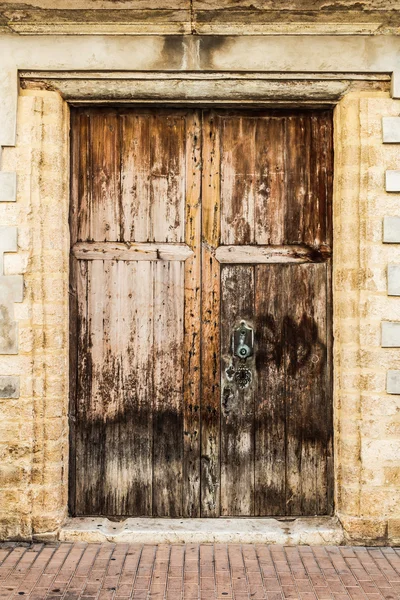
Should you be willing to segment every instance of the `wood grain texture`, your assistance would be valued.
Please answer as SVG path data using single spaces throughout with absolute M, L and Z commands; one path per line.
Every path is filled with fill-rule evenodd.
M 270 245 L 305 244 L 316 249 L 331 244 L 330 230 L 333 164 L 332 133 L 332 120 L 330 111 L 286 112 L 235 112 L 221 113 L 221 143 L 222 153 L 221 176 L 221 242 L 225 245 L 244 245 L 259 244 Z
M 257 399 L 255 405 L 255 516 L 274 516 L 286 514 L 286 418 L 285 357 L 283 327 L 284 302 L 283 293 L 283 278 L 286 271 L 279 265 L 255 266 L 255 323 L 257 344 L 256 348 L 257 388 Z
M 247 388 L 242 389 L 227 377 L 227 372 L 231 364 L 236 370 L 241 361 L 232 357 L 231 338 L 234 329 L 240 326 L 240 320 L 245 320 L 248 326 L 253 326 L 254 310 L 254 267 L 240 265 L 236 266 L 224 266 L 221 275 L 221 376 L 222 380 L 221 397 L 221 515 L 228 516 L 254 515 L 254 410 L 256 383 L 256 376 L 253 357 L 246 360 L 246 367 L 253 372 L 253 379 Z
M 219 119 L 214 113 L 205 112 L 203 116 L 202 226 L 202 329 L 201 333 L 202 355 L 201 439 L 201 517 L 217 517 L 220 513 L 220 351 L 220 325 L 219 321 L 220 301 L 220 270 L 218 261 L 214 258 L 214 252 L 220 241 L 220 163 L 219 140 Z
M 317 250 L 308 246 L 293 245 L 279 246 L 271 246 L 255 245 L 251 246 L 241 245 L 233 246 L 220 246 L 216 249 L 215 256 L 220 263 L 227 264 L 247 264 L 290 263 L 322 262 L 330 256 L 330 251 L 327 247 L 322 247 Z
M 184 267 L 180 262 L 159 263 L 154 264 L 154 331 L 153 350 L 154 354 L 153 375 L 154 384 L 152 405 L 154 429 L 153 460 L 153 511 L 154 515 L 174 517 L 181 516 L 183 512 L 182 503 L 183 415 L 183 365 Z
M 154 261 L 158 260 L 171 261 L 184 261 L 193 254 L 193 250 L 186 244 L 135 243 L 101 242 L 78 242 L 72 247 L 71 251 L 72 255 L 78 259 L 89 260 L 118 260 L 127 261 L 131 260 L 138 261 L 149 260 Z
M 90 150 L 91 192 L 87 197 L 88 204 L 87 209 L 89 217 L 89 239 L 96 241 L 121 241 L 120 174 L 120 130 L 118 114 L 112 110 L 102 113 L 93 112 L 90 117 Z
M 186 123 L 187 132 L 186 141 L 186 183 L 185 240 L 191 252 L 191 256 L 185 261 L 184 351 L 184 406 L 183 410 L 184 426 L 183 485 L 183 516 L 188 517 L 200 517 L 200 391 L 201 379 L 201 271 L 201 172 L 202 138 L 201 115 L 200 111 L 195 111 L 188 116 Z
M 75 358 L 71 357 L 71 399 L 73 450 L 71 477 L 75 482 L 75 493 L 71 485 L 70 508 L 75 515 L 141 516 L 183 516 L 183 435 L 184 411 L 183 374 L 192 375 L 193 367 L 184 365 L 184 301 L 186 268 L 184 261 L 193 257 L 200 240 L 199 215 L 195 220 L 188 247 L 183 238 L 186 186 L 193 183 L 193 176 L 186 178 L 186 112 L 106 109 L 74 110 L 71 151 L 73 168 L 71 211 L 71 318 L 77 322 L 71 331 L 76 340 Z M 200 322 L 199 293 L 199 257 L 188 288 L 198 291 L 191 308 L 197 311 L 197 328 Z M 191 211 L 193 216 L 200 206 L 192 191 Z M 199 394 L 197 373 L 192 383 L 193 395 Z
M 331 264 L 332 248 L 332 114 L 328 111 L 219 111 L 158 108 L 93 108 L 72 110 L 71 168 L 70 407 L 70 511 L 77 515 L 203 517 L 331 514 L 333 510 Z M 253 378 L 248 388 L 239 389 L 227 372 L 232 361 L 231 334 L 243 318 L 255 329 L 255 355 L 246 361 Z
M 326 500 L 327 426 L 327 402 L 330 402 L 329 390 L 327 390 L 327 368 L 326 357 L 327 353 L 326 302 L 326 264 L 296 265 L 287 267 L 288 271 L 286 290 L 286 317 L 284 325 L 284 335 L 286 344 L 286 408 L 287 412 L 286 427 L 287 450 L 286 469 L 286 499 L 287 511 L 289 515 L 308 514 L 318 514 L 318 508 L 321 504 L 321 495 Z

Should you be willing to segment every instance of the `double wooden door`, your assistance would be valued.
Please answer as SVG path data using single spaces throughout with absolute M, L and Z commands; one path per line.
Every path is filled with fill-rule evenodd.
M 87 108 L 72 110 L 71 162 L 70 393 L 71 397 L 70 510 L 73 515 L 205 517 L 330 514 L 333 506 L 330 273 L 331 269 L 332 119 L 331 111 L 249 111 L 142 108 Z

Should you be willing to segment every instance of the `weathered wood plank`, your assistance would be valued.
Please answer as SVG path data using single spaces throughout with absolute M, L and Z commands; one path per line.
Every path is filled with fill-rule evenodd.
M 201 517 L 217 517 L 220 513 L 220 366 L 220 326 L 219 321 L 220 299 L 220 271 L 219 264 L 213 254 L 220 241 L 220 145 L 219 119 L 215 114 L 206 112 L 203 116 L 203 139 L 202 208 L 202 327 L 201 335 L 202 355 L 201 440 Z
M 326 498 L 327 419 L 327 404 L 330 400 L 330 396 L 327 392 L 327 366 L 326 362 L 327 350 L 326 307 L 326 264 L 313 264 L 311 265 L 292 265 L 283 267 L 288 271 L 283 291 L 286 295 L 286 313 L 284 323 L 286 384 L 286 435 L 287 439 L 286 470 L 287 489 L 286 494 L 287 515 L 317 514 L 320 497 Z
M 150 172 L 151 168 L 150 155 L 151 136 L 150 131 L 150 115 L 141 113 L 137 111 L 131 111 L 121 115 L 121 195 L 122 241 L 147 242 L 150 238 L 151 225 L 150 218 Z
M 78 324 L 81 323 L 82 328 L 86 333 L 86 325 L 87 321 L 86 314 L 86 301 L 79 311 L 78 296 L 78 285 L 81 289 L 78 279 L 81 279 L 80 265 L 78 261 L 70 256 L 69 308 L 69 415 L 69 485 L 68 489 L 69 499 L 69 509 L 71 514 L 75 516 L 76 510 L 76 436 L 75 421 L 78 381 L 78 366 L 79 354 L 78 341 L 80 333 Z M 79 300 L 85 299 L 85 295 L 80 288 L 80 292 Z
M 249 326 L 253 325 L 254 311 L 254 268 L 250 266 L 224 266 L 221 275 L 221 375 L 222 379 L 221 400 L 221 515 L 254 515 L 254 411 L 256 380 L 254 357 L 246 359 L 246 366 L 252 373 L 252 381 L 247 388 L 242 389 L 226 374 L 229 367 L 238 368 L 240 360 L 232 357 L 231 337 L 234 330 L 244 319 Z
M 257 119 L 246 117 L 239 114 L 225 117 L 221 119 L 221 240 L 222 244 L 248 244 L 254 242 L 255 181 L 255 142 Z
M 334 512 L 334 497 L 335 485 L 334 462 L 333 433 L 334 429 L 333 414 L 333 309 L 332 286 L 332 262 L 330 259 L 326 266 L 326 293 L 327 297 L 326 326 L 327 347 L 326 358 L 326 413 L 325 417 L 326 431 L 326 498 L 321 492 L 317 500 L 317 510 L 318 514 L 327 514 L 332 515 Z M 329 205 L 332 199 L 328 196 L 327 219 L 327 238 L 331 238 L 331 219 L 332 217 Z M 317 479 L 317 489 L 322 491 L 324 483 L 320 484 Z M 321 479 L 324 475 L 323 468 L 318 474 Z M 332 188 L 329 183 L 330 176 L 328 172 L 328 190 Z M 328 134 L 332 139 L 332 132 L 330 129 Z
M 255 167 L 256 175 L 255 226 L 255 243 L 260 244 L 266 244 L 279 245 L 284 243 L 285 213 L 285 204 L 286 200 L 285 191 L 285 117 L 276 117 L 257 118 L 256 137 L 255 141 L 256 151 L 256 163 Z
M 254 245 L 254 246 L 239 245 L 233 246 L 220 246 L 216 249 L 215 256 L 220 263 L 229 264 L 241 264 L 296 263 L 321 262 L 330 256 L 330 249 L 326 247 L 322 247 L 317 250 L 311 247 L 297 245 L 275 246 Z
M 90 117 L 88 113 L 71 109 L 71 188 L 70 192 L 71 196 L 70 209 L 70 233 L 71 245 L 78 240 L 85 240 L 90 239 L 90 213 L 89 209 L 91 202 L 91 160 Z
M 286 269 L 282 265 L 255 266 L 255 283 L 256 295 L 255 299 L 256 347 L 256 362 L 258 383 L 255 407 L 255 515 L 260 516 L 277 516 L 286 514 L 286 476 L 285 472 L 286 450 L 286 399 L 285 376 L 285 342 L 284 335 L 285 293 L 288 287 L 284 285 Z
M 150 199 L 151 209 L 150 214 L 151 232 L 149 241 L 166 242 L 183 242 L 185 233 L 184 228 L 185 168 L 185 116 L 176 110 L 170 114 L 162 114 L 152 113 L 150 134 L 151 138 L 150 163 Z
M 163 261 L 184 261 L 193 255 L 193 250 L 186 244 L 167 244 L 145 243 L 91 242 L 78 242 L 72 247 L 71 252 L 76 258 L 89 260 L 148 261 L 162 260 Z
M 89 219 L 89 240 L 100 241 L 119 241 L 121 237 L 120 172 L 120 122 L 116 111 L 91 111 L 90 116 L 90 130 L 91 184 L 91 193 L 87 196 Z
M 311 136 L 313 141 L 311 145 L 310 166 L 310 171 L 312 174 L 312 184 L 314 192 L 314 205 L 311 212 L 314 216 L 313 228 L 315 244 L 324 243 L 332 245 L 332 208 L 333 186 L 333 127 L 332 116 L 330 112 L 323 112 L 311 116 Z
M 285 233 L 284 244 L 297 244 L 302 242 L 304 227 L 304 221 L 303 206 L 308 190 L 304 182 L 305 168 L 303 152 L 306 152 L 305 143 L 305 128 L 304 124 L 305 120 L 304 116 L 291 115 L 286 120 L 285 166 L 286 182 L 285 188 L 286 196 Z
M 188 517 L 200 517 L 200 397 L 201 351 L 200 337 L 201 309 L 201 144 L 202 140 L 201 123 L 201 114 L 198 110 L 186 117 L 186 189 L 185 240 L 193 254 L 185 261 L 185 287 L 184 358 L 184 405 L 183 414 L 184 424 L 183 487 L 183 516 Z
M 78 291 L 79 305 L 79 311 L 81 315 L 80 331 L 78 343 L 78 384 L 76 410 L 76 453 L 78 462 L 76 466 L 76 515 L 97 514 L 102 514 L 104 496 L 103 491 L 103 475 L 105 467 L 105 449 L 104 438 L 105 430 L 103 418 L 103 402 L 101 389 L 103 368 L 103 315 L 105 299 L 105 277 L 104 266 L 102 262 L 97 261 L 93 263 L 82 263 L 81 268 L 86 277 L 86 281 L 82 281 L 80 292 Z
M 184 265 L 178 262 L 157 262 L 154 266 L 154 339 L 153 344 L 154 364 L 153 431 L 154 440 L 153 449 L 153 515 L 176 517 L 183 515 L 182 480 L 183 437 L 183 340 L 184 310 Z

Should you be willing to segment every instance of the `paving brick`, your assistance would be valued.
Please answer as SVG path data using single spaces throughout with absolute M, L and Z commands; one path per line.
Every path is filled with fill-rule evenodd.
M 239 545 L 201 545 L 153 546 L 102 544 L 81 544 L 36 545 L 26 546 L 0 544 L 0 600 L 14 600 L 21 597 L 31 600 L 219 600 L 230 600 L 400 600 L 400 550 L 391 548 L 309 547 L 291 547 Z

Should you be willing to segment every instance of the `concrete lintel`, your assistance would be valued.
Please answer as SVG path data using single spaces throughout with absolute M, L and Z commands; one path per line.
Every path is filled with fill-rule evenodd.
M 400 394 L 400 370 L 389 370 L 387 373 L 386 385 L 386 389 L 387 393 L 392 394 Z
M 400 243 L 400 216 L 385 216 L 383 220 L 383 243 Z
M 388 267 L 388 271 L 387 275 L 388 283 L 388 296 L 400 296 L 400 264 L 389 263 Z
M 159 543 L 263 543 L 287 545 L 334 545 L 343 543 L 344 537 L 342 526 L 336 517 L 319 517 L 286 519 L 262 518 L 179 519 L 131 518 L 116 523 L 105 518 L 87 518 L 69 518 L 59 533 L 60 541 L 113 542 L 158 544 Z
M 19 398 L 20 394 L 20 380 L 18 376 L 0 376 L 0 398 L 8 398 L 12 399 L 15 398 Z
M 383 321 L 381 324 L 381 346 L 390 348 L 391 347 L 400 347 L 400 321 Z
M 389 192 L 400 192 L 400 170 L 387 170 L 385 175 L 386 181 L 386 191 Z
M 382 125 L 383 143 L 400 143 L 400 117 L 382 117 Z

